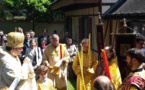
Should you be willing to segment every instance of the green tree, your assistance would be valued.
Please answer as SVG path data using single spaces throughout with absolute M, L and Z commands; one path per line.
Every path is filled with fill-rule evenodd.
M 34 30 L 35 22 L 43 21 L 47 21 L 51 22 L 52 21 L 63 20 L 64 18 L 63 12 L 61 11 L 52 11 L 50 8 L 51 1 L 49 0 L 2 0 L 2 2 L 0 4 L 0 12 L 1 10 L 0 17 L 2 18 L 11 19 L 15 16 L 26 16 L 27 21 L 28 20 L 32 20 L 33 22 L 33 28 Z
M 49 0 L 3 0 L 0 6 L 4 9 L 1 10 L 3 13 L 2 12 L 0 16 L 4 17 L 3 16 L 7 17 L 7 16 L 9 17 L 18 16 L 22 15 L 27 17 L 28 20 L 33 20 L 37 21 L 41 20 L 48 21 L 56 20 L 60 20 L 62 19 L 63 21 L 63 12 L 61 11 L 52 11 L 50 8 L 51 1 Z M 4 15 L 1 15 L 3 14 L 4 12 Z

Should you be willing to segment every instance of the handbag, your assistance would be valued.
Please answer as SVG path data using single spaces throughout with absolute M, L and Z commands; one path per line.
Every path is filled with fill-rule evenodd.
M 32 66 L 36 66 L 37 65 L 36 56 L 36 52 L 35 50 L 34 58 L 32 62 Z
M 32 66 L 36 66 L 37 65 L 36 54 L 36 50 L 35 53 L 34 59 L 32 63 Z M 38 53 L 39 55 L 39 48 L 37 48 Z M 39 56 L 38 54 L 38 58 L 39 60 Z

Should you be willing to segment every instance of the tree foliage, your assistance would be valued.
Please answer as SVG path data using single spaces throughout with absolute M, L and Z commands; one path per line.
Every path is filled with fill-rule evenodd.
M 59 20 L 63 19 L 63 13 L 60 11 L 52 11 L 50 8 L 51 1 L 49 0 L 2 0 L 1 4 L 0 5 L 0 9 L 1 7 L 0 12 L 1 10 L 0 17 L 6 17 L 21 16 L 26 16 L 28 20 L 31 20 L 32 19 L 37 21 L 40 20 L 50 21 L 55 20 Z

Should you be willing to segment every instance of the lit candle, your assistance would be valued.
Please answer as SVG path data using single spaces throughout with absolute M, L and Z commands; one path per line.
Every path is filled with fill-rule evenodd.
M 111 82 L 111 76 L 109 70 L 109 68 L 106 56 L 105 50 L 102 49 L 102 54 L 104 62 L 106 69 L 106 73 L 108 77 L 110 80 Z

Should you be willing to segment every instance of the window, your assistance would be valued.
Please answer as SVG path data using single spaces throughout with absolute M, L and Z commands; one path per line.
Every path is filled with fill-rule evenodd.
M 131 26 L 133 30 L 130 31 L 133 33 L 139 33 L 144 36 L 145 36 L 145 22 L 131 22 Z

